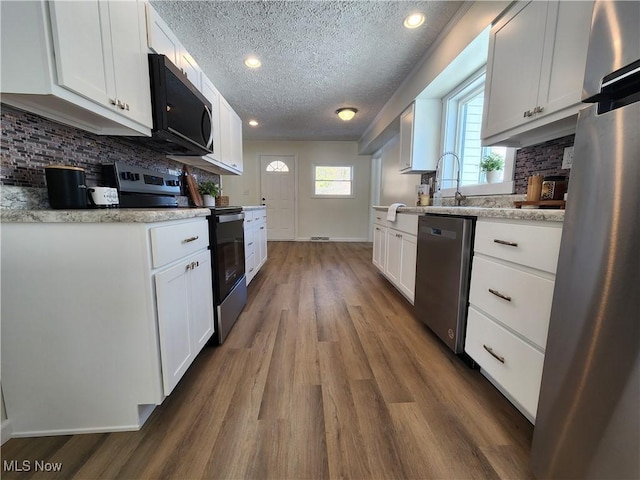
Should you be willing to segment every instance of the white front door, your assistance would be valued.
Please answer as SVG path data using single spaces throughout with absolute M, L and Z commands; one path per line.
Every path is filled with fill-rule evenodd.
M 295 240 L 295 181 L 296 175 L 295 170 L 296 164 L 294 155 L 260 155 L 261 175 L 261 203 L 267 207 L 267 232 L 268 240 Z

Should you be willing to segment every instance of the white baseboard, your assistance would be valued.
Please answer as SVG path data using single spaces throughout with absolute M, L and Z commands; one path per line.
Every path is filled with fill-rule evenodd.
M 312 240 L 311 237 L 306 237 L 302 238 L 299 238 L 295 241 L 302 242 L 310 242 L 312 241 L 317 243 L 328 242 L 366 242 L 370 243 L 372 242 L 365 237 L 360 238 L 352 237 L 331 237 L 327 240 Z
M 12 426 L 10 420 L 6 420 L 2 421 L 1 428 L 1 441 L 0 445 L 2 445 L 8 441 L 12 436 Z

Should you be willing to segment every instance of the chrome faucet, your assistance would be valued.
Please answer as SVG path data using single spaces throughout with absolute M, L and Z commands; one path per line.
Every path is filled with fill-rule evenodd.
M 453 179 L 443 179 L 439 180 L 439 174 L 441 162 L 446 155 L 450 155 L 455 158 L 457 166 L 456 184 L 455 201 L 457 206 L 460 206 L 462 201 L 467 198 L 459 191 L 460 185 L 460 161 L 458 156 L 455 152 L 451 151 L 446 151 L 441 155 L 437 161 L 436 168 L 436 190 L 441 188 L 441 182 L 444 182 L 446 180 L 455 180 Z

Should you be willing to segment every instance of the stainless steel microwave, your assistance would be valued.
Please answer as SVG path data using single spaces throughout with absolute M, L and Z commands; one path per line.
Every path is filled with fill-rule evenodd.
M 213 142 L 212 129 L 212 105 L 185 76 L 165 55 L 155 54 L 149 54 L 149 67 L 151 87 L 151 99 L 153 122 L 152 134 L 155 146 L 167 154 L 201 156 L 212 153 Z

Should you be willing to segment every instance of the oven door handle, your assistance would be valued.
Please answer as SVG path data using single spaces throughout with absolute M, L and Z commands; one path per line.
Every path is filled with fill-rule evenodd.
M 216 216 L 217 220 L 217 223 L 226 223 L 236 221 L 243 220 L 245 216 L 244 213 L 240 213 L 236 214 L 218 215 Z

